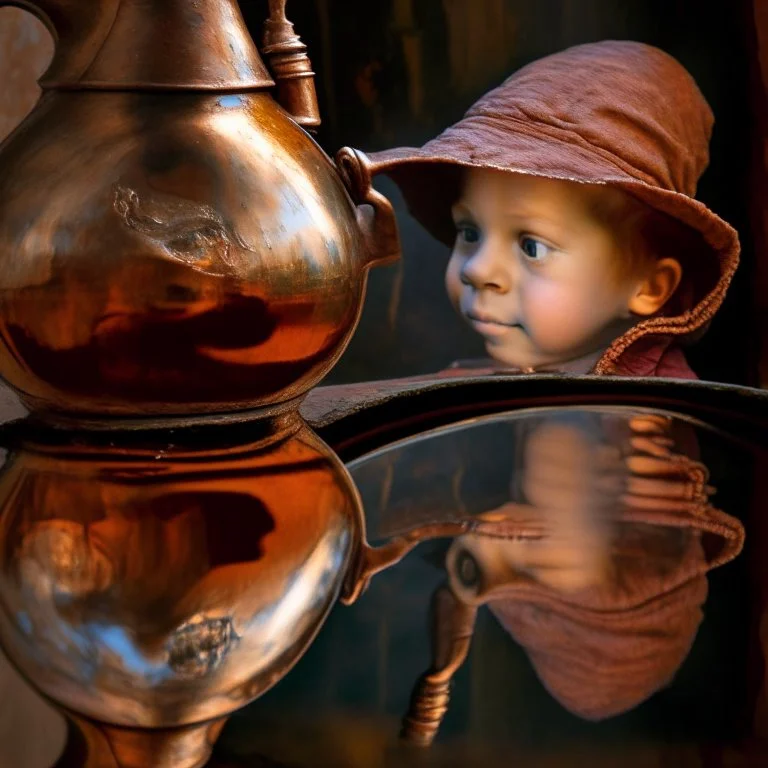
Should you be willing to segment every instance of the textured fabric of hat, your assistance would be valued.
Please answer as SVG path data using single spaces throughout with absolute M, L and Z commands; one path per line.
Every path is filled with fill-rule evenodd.
M 580 46 L 543 58 L 519 70 L 472 106 L 463 119 L 420 148 L 398 148 L 369 155 L 372 172 L 389 174 L 402 190 L 410 211 L 433 236 L 450 245 L 456 237 L 449 210 L 459 194 L 461 168 L 488 168 L 590 184 L 606 184 L 618 187 L 655 209 L 674 218 L 702 234 L 703 244 L 700 265 L 688 263 L 684 279 L 695 283 L 693 303 L 672 316 L 661 314 L 641 321 L 611 345 L 595 368 L 596 373 L 613 373 L 621 356 L 642 337 L 685 335 L 705 326 L 720 306 L 737 265 L 740 247 L 736 231 L 694 197 L 699 178 L 708 165 L 713 113 L 690 74 L 674 58 L 652 46 L 629 41 L 606 41 Z

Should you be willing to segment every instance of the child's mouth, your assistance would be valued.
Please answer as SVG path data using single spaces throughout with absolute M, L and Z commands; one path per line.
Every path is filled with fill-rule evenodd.
M 465 316 L 476 330 L 483 335 L 499 335 L 515 328 L 523 330 L 521 323 L 508 323 L 502 322 L 483 314 L 467 312 Z

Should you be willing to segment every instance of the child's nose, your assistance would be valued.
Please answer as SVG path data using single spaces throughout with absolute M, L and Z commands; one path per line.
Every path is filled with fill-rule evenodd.
M 460 277 L 463 283 L 472 287 L 476 290 L 492 290 L 500 293 L 504 293 L 510 290 L 513 279 L 509 267 L 505 259 L 501 258 L 498 249 L 493 248 L 490 244 L 485 244 L 469 258 L 465 262 L 462 268 Z

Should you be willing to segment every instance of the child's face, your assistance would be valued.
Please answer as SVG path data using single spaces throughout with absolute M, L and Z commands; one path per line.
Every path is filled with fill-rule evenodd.
M 458 234 L 445 278 L 449 296 L 460 314 L 484 337 L 488 355 L 507 365 L 523 368 L 551 365 L 571 361 L 601 351 L 632 324 L 629 303 L 638 290 L 638 278 L 623 277 L 618 260 L 623 258 L 615 235 L 591 215 L 585 188 L 577 183 L 534 177 L 487 169 L 471 169 L 467 174 L 461 196 L 452 211 Z

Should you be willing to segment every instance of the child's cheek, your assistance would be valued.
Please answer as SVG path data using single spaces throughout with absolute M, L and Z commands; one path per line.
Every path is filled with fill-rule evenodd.
M 540 279 L 531 281 L 527 286 L 523 301 L 524 323 L 531 339 L 543 349 L 564 349 L 573 344 L 581 344 L 589 326 L 593 310 L 579 293 L 564 285 Z
M 454 254 L 450 258 L 445 275 L 445 285 L 447 294 L 455 309 L 459 309 L 462 286 L 460 275 L 462 263 L 462 258 Z

